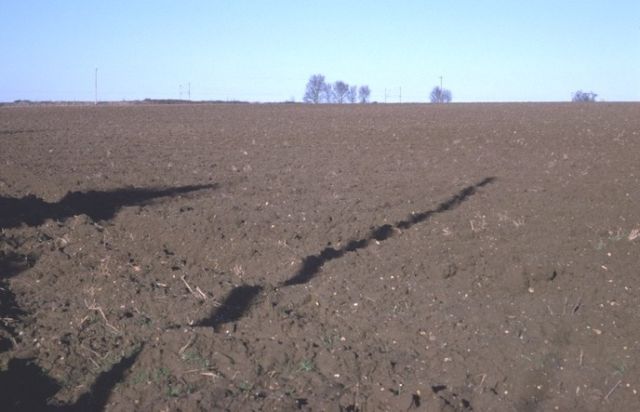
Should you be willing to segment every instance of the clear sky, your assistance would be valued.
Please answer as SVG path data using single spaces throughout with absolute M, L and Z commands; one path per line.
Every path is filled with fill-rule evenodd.
M 390 101 L 397 101 L 400 87 L 403 101 L 427 101 L 430 91 L 443 75 L 444 87 L 452 91 L 454 101 L 567 101 L 575 90 L 595 91 L 604 101 L 640 100 L 640 0 L 502 0 L 313 1 L 247 0 L 210 1 L 118 0 L 0 0 L 0 101 L 30 100 L 92 100 L 94 95 L 94 73 L 98 67 L 98 93 L 101 100 L 187 97 L 187 84 L 191 84 L 191 99 L 233 99 L 259 101 L 301 100 L 309 75 L 323 73 L 328 80 L 370 85 L 373 100 L 383 101 L 386 87 Z

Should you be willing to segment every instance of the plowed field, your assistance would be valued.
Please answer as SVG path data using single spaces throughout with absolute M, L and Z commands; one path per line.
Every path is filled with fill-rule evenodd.
M 640 104 L 573 104 L 325 105 L 174 105 L 0 107 L 0 410 L 20 410 L 439 411 L 624 411 L 640 407 Z

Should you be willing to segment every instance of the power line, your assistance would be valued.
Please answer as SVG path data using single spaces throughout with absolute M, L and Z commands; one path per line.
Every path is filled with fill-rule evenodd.
M 384 91 L 384 103 L 387 103 L 389 99 L 393 98 L 397 98 L 399 103 L 402 103 L 402 86 L 398 87 L 397 92 L 395 91 L 396 89 L 395 88 L 391 89 L 385 88 Z

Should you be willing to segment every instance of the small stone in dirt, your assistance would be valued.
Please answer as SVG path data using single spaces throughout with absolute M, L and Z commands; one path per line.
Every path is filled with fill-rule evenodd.
M 447 279 L 452 277 L 456 275 L 457 271 L 457 265 L 453 263 L 449 263 L 451 264 L 446 265 L 443 270 L 442 273 L 442 277 L 443 279 Z
M 537 267 L 530 271 L 528 275 L 531 282 L 551 281 L 555 280 L 562 271 L 552 267 L 543 265 Z

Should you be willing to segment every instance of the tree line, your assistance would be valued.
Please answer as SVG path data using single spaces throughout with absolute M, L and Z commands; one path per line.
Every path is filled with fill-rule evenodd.
M 314 74 L 308 80 L 302 102 L 315 104 L 326 103 L 360 103 L 362 104 L 370 102 L 371 91 L 368 85 L 358 86 L 349 84 L 343 81 L 337 81 L 333 83 L 327 82 L 325 76 L 321 74 Z M 450 90 L 437 86 L 432 89 L 429 100 L 433 103 L 449 103 L 452 99 L 452 95 Z
M 365 85 L 359 87 L 355 85 L 350 85 L 343 81 L 337 81 L 333 83 L 328 83 L 323 75 L 316 74 L 311 76 L 307 83 L 305 93 L 303 99 L 304 103 L 311 103 L 315 104 L 324 103 L 369 103 L 370 96 L 371 92 L 369 87 Z
M 365 85 L 359 87 L 354 85 L 350 85 L 343 81 L 337 81 L 333 83 L 327 83 L 324 75 L 318 74 L 314 74 L 308 80 L 303 100 L 306 103 L 311 103 L 315 104 L 324 103 L 369 103 L 371 92 L 369 86 Z M 441 86 L 435 86 L 430 93 L 430 99 L 431 103 L 449 103 L 453 100 L 451 91 Z M 595 102 L 598 95 L 593 92 L 586 92 L 579 90 L 572 94 L 572 102 Z

